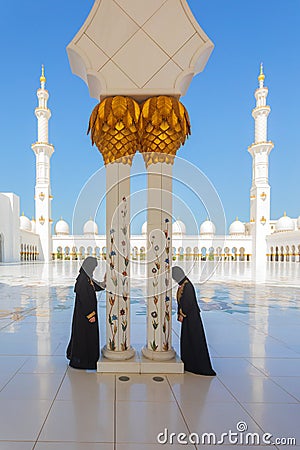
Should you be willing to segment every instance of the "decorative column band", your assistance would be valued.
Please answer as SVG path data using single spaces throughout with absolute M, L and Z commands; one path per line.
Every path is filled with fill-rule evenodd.
M 91 135 L 92 144 L 97 146 L 103 157 L 105 165 L 116 161 L 131 165 L 131 159 L 137 150 L 144 154 L 146 165 L 159 162 L 173 163 L 176 152 L 190 134 L 190 122 L 186 108 L 174 97 L 164 96 L 152 97 L 148 99 L 140 106 L 136 101 L 129 97 L 118 96 L 106 98 L 95 107 L 90 118 L 88 131 Z

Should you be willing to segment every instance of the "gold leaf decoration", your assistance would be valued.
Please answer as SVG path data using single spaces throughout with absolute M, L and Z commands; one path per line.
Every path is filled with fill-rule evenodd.
M 147 166 L 153 163 L 162 162 L 173 163 L 177 150 L 185 143 L 186 139 L 191 133 L 189 116 L 185 107 L 176 98 L 168 96 L 159 96 L 147 99 L 144 103 L 141 110 L 139 125 L 140 151 L 144 154 L 144 158 Z
M 91 135 L 92 144 L 97 146 L 103 157 L 105 165 L 116 161 L 131 164 L 133 156 L 139 148 L 143 155 L 147 166 L 153 163 L 164 162 L 173 163 L 177 150 L 185 143 L 187 137 L 191 134 L 189 117 L 186 108 L 175 97 L 165 96 L 152 97 L 146 100 L 141 108 L 135 100 L 129 97 L 117 96 L 106 98 L 95 107 L 90 118 L 88 131 Z
M 105 164 L 111 163 L 117 160 L 121 162 L 131 164 L 133 156 L 137 150 L 139 141 L 138 130 L 138 125 L 140 113 L 140 107 L 136 101 L 129 97 L 116 96 L 114 97 L 108 97 L 96 105 L 91 115 L 89 123 L 88 133 L 91 132 L 91 136 L 92 144 L 97 146 L 103 157 Z

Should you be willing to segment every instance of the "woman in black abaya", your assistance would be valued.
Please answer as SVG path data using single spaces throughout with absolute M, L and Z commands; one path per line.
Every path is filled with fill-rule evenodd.
M 105 289 L 105 282 L 96 282 L 93 278 L 93 273 L 97 265 L 97 259 L 93 257 L 87 257 L 83 262 L 77 278 L 74 290 L 76 294 L 72 323 L 72 327 L 71 338 L 67 350 L 67 358 L 70 360 L 69 365 L 74 368 L 83 369 L 96 369 L 96 365 L 99 358 L 99 334 L 96 291 L 100 291 Z
M 211 365 L 210 358 L 207 346 L 204 329 L 200 315 L 200 309 L 197 302 L 195 290 L 193 285 L 185 275 L 184 271 L 180 267 L 176 266 L 172 268 L 172 278 L 180 285 L 177 292 L 178 312 L 178 320 L 182 323 L 181 330 L 180 345 L 181 357 L 186 371 L 198 374 L 212 376 L 216 375 L 216 374 Z

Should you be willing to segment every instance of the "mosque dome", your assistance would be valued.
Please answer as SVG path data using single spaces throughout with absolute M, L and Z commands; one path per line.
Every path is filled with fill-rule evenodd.
M 34 233 L 36 233 L 36 223 L 35 219 L 33 219 L 29 222 L 31 222 L 31 231 Z
M 32 230 L 32 225 L 30 220 L 26 215 L 25 217 L 24 212 L 20 217 L 20 229 L 22 230 L 31 232 Z
M 56 235 L 68 235 L 70 234 L 69 227 L 68 223 L 61 218 L 56 224 L 55 227 L 55 231 Z
M 186 227 L 184 223 L 180 220 L 177 220 L 173 223 L 172 228 L 172 233 L 176 235 L 182 234 L 186 234 Z
M 232 223 L 229 228 L 229 234 L 232 235 L 244 235 L 245 233 L 245 225 L 240 221 L 239 221 L 237 217 L 236 220 L 233 222 Z
M 297 220 L 297 228 L 300 229 L 300 215 Z
M 83 231 L 84 235 L 91 235 L 98 234 L 98 227 L 96 223 L 96 222 L 91 219 L 84 224 Z
M 147 221 L 143 223 L 142 228 L 142 234 L 145 235 L 147 234 Z
M 295 225 L 292 219 L 286 215 L 286 213 L 284 213 L 284 215 L 280 218 L 277 221 L 275 225 L 275 231 L 277 232 L 294 231 L 295 229 Z M 297 223 L 298 225 L 298 220 Z
M 214 235 L 216 231 L 216 228 L 213 222 L 207 219 L 207 220 L 202 223 L 200 227 L 200 234 L 203 235 Z

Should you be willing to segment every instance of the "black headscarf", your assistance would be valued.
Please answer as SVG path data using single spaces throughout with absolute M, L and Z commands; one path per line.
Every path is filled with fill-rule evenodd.
M 172 266 L 172 278 L 179 284 L 181 284 L 184 280 L 186 277 L 186 276 L 182 268 L 178 266 L 174 266 L 173 268 Z
M 83 262 L 81 268 L 80 267 L 80 272 L 81 274 L 83 270 L 86 273 L 89 278 L 92 278 L 93 274 L 94 271 L 98 264 L 97 259 L 94 257 L 88 256 Z

